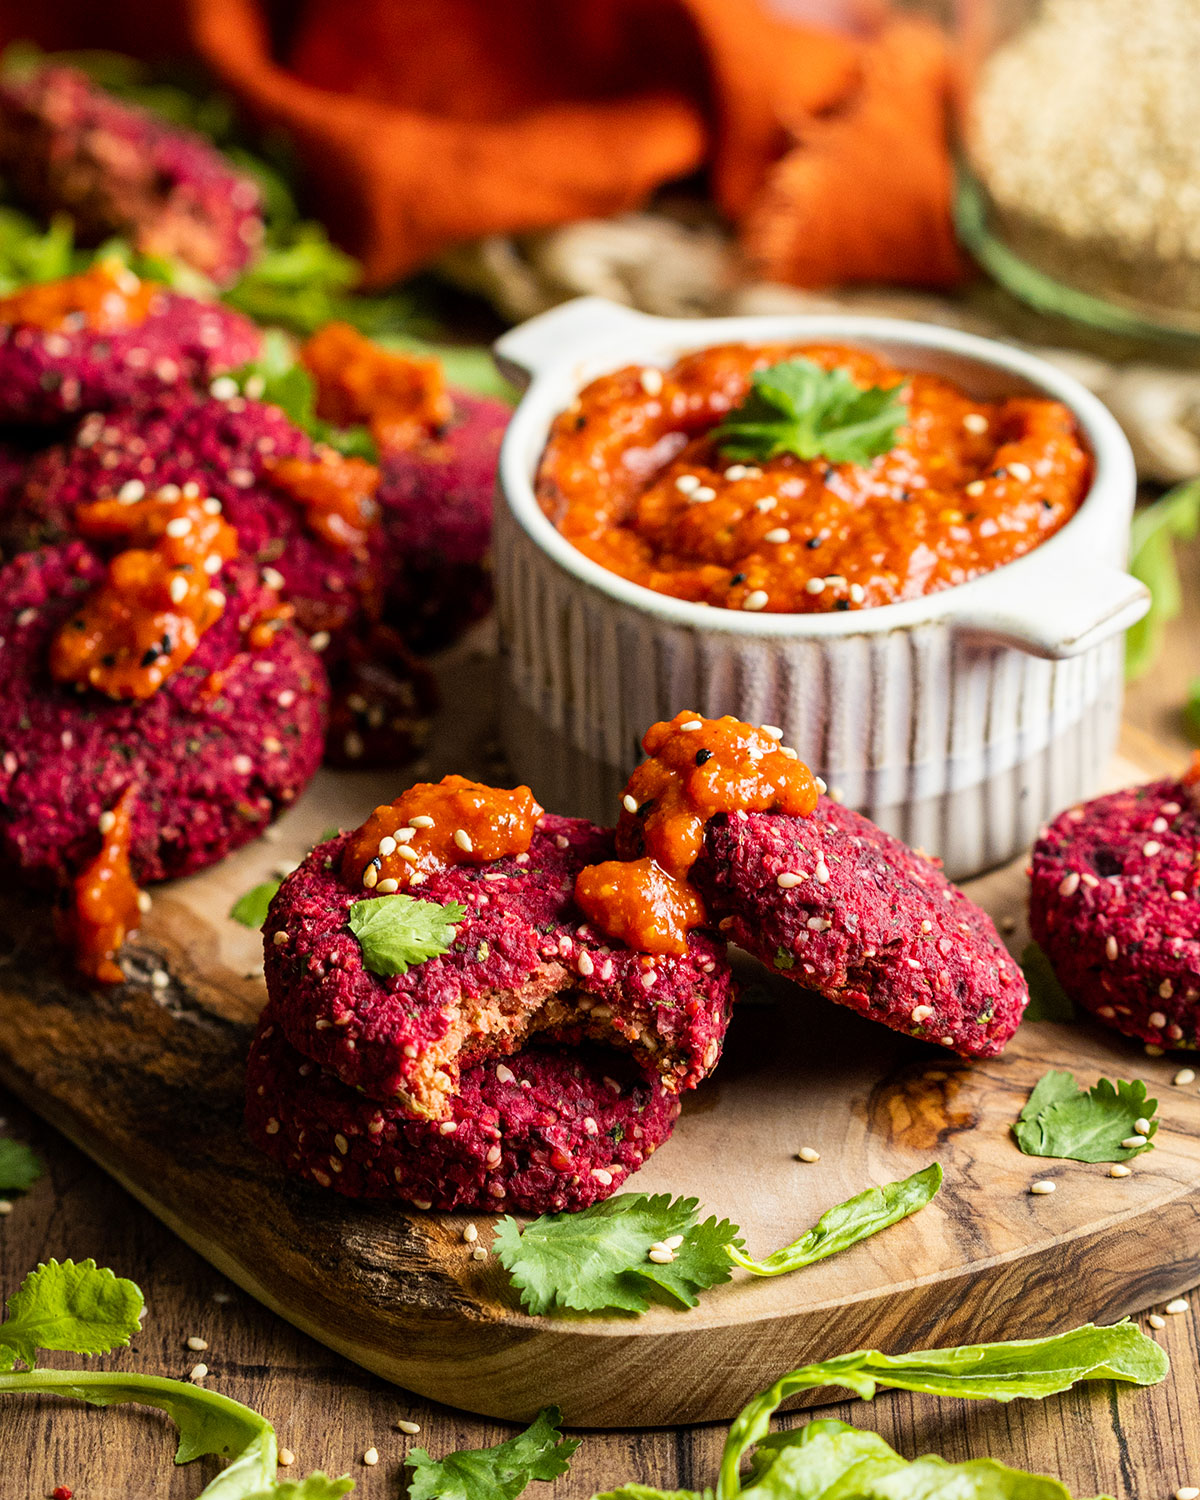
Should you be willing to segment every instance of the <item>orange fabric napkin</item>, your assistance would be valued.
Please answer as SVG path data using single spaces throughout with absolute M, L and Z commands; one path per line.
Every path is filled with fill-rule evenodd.
M 466 238 L 542 228 L 637 207 L 660 185 L 707 168 L 718 205 L 739 225 L 754 273 L 811 287 L 860 280 L 946 284 L 960 273 L 949 216 L 950 170 L 945 134 L 947 59 L 942 37 L 929 22 L 894 19 L 866 40 L 789 22 L 770 13 L 768 0 L 349 0 L 182 0 L 175 14 L 182 36 L 261 124 L 285 129 L 300 151 L 312 189 L 312 204 L 338 240 L 363 260 L 370 285 L 384 285 Z M 48 0 L 33 28 L 58 46 L 70 39 L 95 43 L 95 9 L 83 0 Z M 109 45 L 130 46 L 152 8 L 143 0 L 114 0 L 104 11 Z M 8 0 L 7 33 L 30 28 L 27 8 Z M 160 7 L 152 35 L 159 44 L 170 29 Z

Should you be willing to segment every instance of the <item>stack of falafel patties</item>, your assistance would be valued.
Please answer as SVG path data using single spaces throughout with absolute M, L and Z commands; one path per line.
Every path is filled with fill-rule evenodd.
M 722 941 L 706 931 L 693 932 L 681 957 L 640 954 L 590 928 L 573 899 L 578 870 L 613 857 L 613 834 L 584 820 L 543 815 L 527 854 L 447 869 L 420 886 L 420 899 L 464 908 L 450 951 L 386 978 L 368 971 L 347 915 L 365 893 L 341 876 L 346 833 L 318 846 L 285 882 L 272 903 L 263 934 L 269 1000 L 251 1051 L 247 1082 L 247 1122 L 254 1141 L 287 1170 L 351 1197 L 399 1198 L 420 1208 L 543 1211 L 580 1209 L 611 1194 L 668 1138 L 680 1111 L 680 1096 L 710 1073 L 720 1057 L 734 991 Z

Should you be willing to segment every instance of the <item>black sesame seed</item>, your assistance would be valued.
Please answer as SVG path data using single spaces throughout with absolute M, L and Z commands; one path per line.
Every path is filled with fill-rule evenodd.
M 739 572 L 731 577 L 730 586 L 738 585 L 745 582 L 747 575 L 743 572 Z
M 1048 498 L 1043 498 L 1041 502 L 1044 509 L 1047 510 L 1052 510 L 1053 508 L 1052 502 Z
M 703 748 L 696 752 L 695 760 L 696 766 L 702 766 L 708 762 L 712 757 L 714 752 L 707 748 Z
M 654 806 L 655 799 L 649 799 L 638 807 L 636 816 L 639 818 L 645 818 Z
M 834 601 L 834 609 L 840 611 L 848 610 L 850 606 L 849 600 L 844 598 L 840 598 Z
M 153 665 L 157 661 L 159 653 L 156 648 L 150 648 L 144 653 L 140 664 L 142 668 L 147 668 Z
M 578 431 L 583 429 L 587 424 L 587 418 L 585 414 L 580 414 L 575 419 L 575 430 Z
M 822 543 L 822 538 L 819 536 L 814 536 L 807 539 L 806 546 L 810 549 L 817 549 Z
M 1002 466 L 993 471 L 991 477 L 998 479 L 1006 478 L 1008 473 L 1007 469 Z

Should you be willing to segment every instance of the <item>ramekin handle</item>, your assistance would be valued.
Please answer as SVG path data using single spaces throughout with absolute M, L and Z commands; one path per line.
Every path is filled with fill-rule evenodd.
M 662 321 L 601 297 L 581 297 L 567 302 L 520 324 L 497 339 L 493 345 L 493 355 L 500 370 L 513 384 L 523 388 L 545 368 L 625 333 L 644 332 L 648 325 Z
M 1035 656 L 1060 660 L 1080 654 L 1134 625 L 1149 609 L 1151 595 L 1144 584 L 1110 563 L 1073 561 L 1071 568 L 1063 568 L 1061 559 L 1047 552 L 1039 572 L 1027 573 L 1017 588 L 1003 567 L 982 580 L 969 604 L 951 616 L 956 631 L 1000 640 Z

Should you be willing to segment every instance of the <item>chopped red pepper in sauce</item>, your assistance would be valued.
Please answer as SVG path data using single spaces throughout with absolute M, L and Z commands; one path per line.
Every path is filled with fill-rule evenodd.
M 424 883 L 429 876 L 459 864 L 482 865 L 502 858 L 526 853 L 543 810 L 527 786 L 504 791 L 451 774 L 438 783 L 417 783 L 391 804 L 380 806 L 353 836 L 342 854 L 342 878 L 382 895 Z
M 347 551 L 361 552 L 366 549 L 378 512 L 375 495 L 379 480 L 379 469 L 364 460 L 344 457 L 331 449 L 323 449 L 315 460 L 288 458 L 267 460 L 264 466 L 273 483 L 300 506 L 309 531 L 332 547 Z
M 54 680 L 95 689 L 115 699 L 147 699 L 193 655 L 203 634 L 221 617 L 227 601 L 212 579 L 237 551 L 237 532 L 221 517 L 219 502 L 168 490 L 130 502 L 109 498 L 81 504 L 75 512 L 75 524 L 82 535 L 101 542 L 125 541 L 132 544 L 109 561 L 106 578 L 62 624 L 51 645 L 50 664 Z
M 164 288 L 142 280 L 118 261 L 101 261 L 80 274 L 52 282 L 31 284 L 0 298 L 0 324 L 30 327 L 46 332 L 75 332 L 86 329 L 96 332 L 114 332 L 135 327 L 146 321 Z
M 132 786 L 126 789 L 113 809 L 102 818 L 102 849 L 74 880 L 72 921 L 78 967 L 85 976 L 100 983 L 123 983 L 124 975 L 114 959 L 124 941 L 139 926 L 139 891 L 132 874 L 129 858 L 132 817 L 138 794 Z
M 317 413 L 321 418 L 338 426 L 366 424 L 379 447 L 410 447 L 436 434 L 452 417 L 453 407 L 439 360 L 382 349 L 346 323 L 330 323 L 318 331 L 301 348 L 300 357 L 317 384 Z
M 543 512 L 582 553 L 613 572 L 662 593 L 713 606 L 782 613 L 833 611 L 881 605 L 945 589 L 997 568 L 1031 550 L 1069 521 L 1087 494 L 1093 465 L 1069 408 L 1052 400 L 1023 396 L 992 401 L 977 399 L 952 382 L 931 374 L 902 371 L 866 350 L 833 345 L 719 346 L 685 356 L 668 370 L 627 367 L 593 381 L 555 421 L 538 471 L 536 490 Z M 752 372 L 797 357 L 831 368 L 844 367 L 860 386 L 903 386 L 909 413 L 892 449 L 863 466 L 783 455 L 762 463 L 730 462 L 709 434 L 746 397 Z
M 678 954 L 686 951 L 686 933 L 705 921 L 703 903 L 686 879 L 702 848 L 707 822 L 716 814 L 743 811 L 778 811 L 799 816 L 810 816 L 818 801 L 816 778 L 789 747 L 780 746 L 778 732 L 750 726 L 729 716 L 709 720 L 684 711 L 670 721 L 653 724 L 642 740 L 649 759 L 636 768 L 627 783 L 617 834 L 619 860 L 585 868 L 576 879 L 576 898 L 584 913 L 602 930 L 644 952 Z

